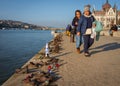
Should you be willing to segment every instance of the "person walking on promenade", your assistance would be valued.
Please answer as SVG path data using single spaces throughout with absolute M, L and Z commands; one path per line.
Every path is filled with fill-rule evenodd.
M 77 29 L 79 20 L 81 16 L 81 11 L 80 10 L 76 10 L 75 12 L 75 16 L 72 22 L 73 30 L 73 43 L 74 41 L 74 36 L 76 35 L 76 48 L 78 53 L 80 53 L 80 46 L 82 43 L 82 36 L 78 35 L 77 36 L 76 33 Z
M 92 28 L 92 24 L 95 20 L 95 19 L 91 14 L 90 9 L 90 5 L 86 5 L 84 8 L 84 12 L 79 21 L 77 30 L 77 34 L 78 36 L 82 35 L 84 40 L 84 54 L 86 57 L 90 56 L 89 51 L 88 51 L 92 44 L 93 44 L 94 40 L 92 38 L 91 40 Z
M 109 31 L 110 36 L 113 36 L 113 33 L 117 31 L 118 29 L 116 25 L 115 25 L 113 21 L 111 24 L 111 27 Z
M 68 24 L 66 28 L 66 35 L 69 36 L 70 36 L 71 28 L 72 30 L 71 24 Z

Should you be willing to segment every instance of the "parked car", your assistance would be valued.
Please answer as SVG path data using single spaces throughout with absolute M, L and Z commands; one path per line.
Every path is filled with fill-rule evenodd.
M 120 29 L 120 25 L 117 25 L 118 29 L 119 31 Z

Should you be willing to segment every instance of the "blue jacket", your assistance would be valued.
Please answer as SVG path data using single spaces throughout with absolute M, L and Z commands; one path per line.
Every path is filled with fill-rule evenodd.
M 87 27 L 87 20 L 84 15 L 82 15 L 79 21 L 77 29 L 77 32 L 80 32 L 81 34 L 85 34 Z M 95 21 L 93 20 L 95 20 L 93 16 L 91 16 L 91 22 L 88 23 L 91 23 Z M 91 28 L 92 28 L 92 27 L 91 26 Z

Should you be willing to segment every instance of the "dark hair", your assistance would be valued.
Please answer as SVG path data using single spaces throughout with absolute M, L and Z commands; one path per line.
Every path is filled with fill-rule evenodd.
M 75 13 L 75 17 L 76 15 L 76 13 L 79 12 L 81 16 L 81 11 L 80 10 L 76 10 Z

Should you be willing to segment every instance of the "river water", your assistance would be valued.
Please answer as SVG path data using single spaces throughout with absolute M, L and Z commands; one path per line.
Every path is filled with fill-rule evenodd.
M 32 30 L 0 30 L 0 86 L 3 83 L 14 73 L 15 69 L 20 67 L 24 64 L 35 55 L 38 51 L 44 47 L 46 43 L 50 41 L 52 38 L 51 31 Z

